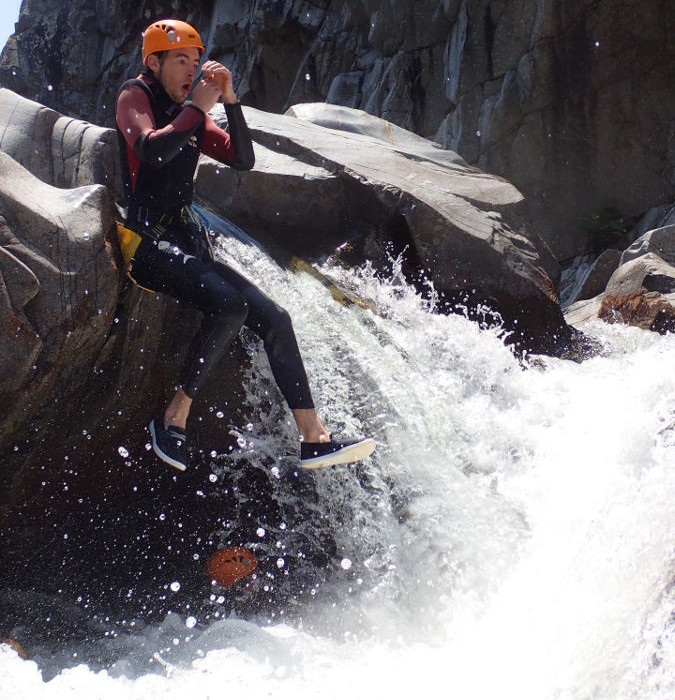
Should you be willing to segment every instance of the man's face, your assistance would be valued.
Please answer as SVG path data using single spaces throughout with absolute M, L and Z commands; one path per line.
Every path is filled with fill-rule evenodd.
M 200 53 L 196 47 L 181 49 L 176 49 L 168 51 L 156 72 L 162 85 L 173 101 L 181 104 L 187 99 L 199 67 Z M 149 66 L 154 69 L 153 65 Z

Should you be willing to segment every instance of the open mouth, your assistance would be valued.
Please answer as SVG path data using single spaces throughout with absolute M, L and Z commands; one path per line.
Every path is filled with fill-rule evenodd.
M 187 82 L 189 83 L 184 83 L 182 86 L 183 91 L 187 93 L 189 93 L 189 92 L 191 88 L 191 83 Z

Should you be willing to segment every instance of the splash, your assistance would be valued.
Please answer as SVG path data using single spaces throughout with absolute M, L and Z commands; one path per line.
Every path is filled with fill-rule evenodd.
M 247 343 L 252 363 L 245 382 L 251 422 L 235 430 L 245 445 L 216 468 L 219 484 L 242 455 L 257 462 L 278 503 L 280 517 L 253 528 L 262 552 L 280 563 L 274 579 L 260 580 L 259 586 L 305 585 L 281 619 L 202 619 L 171 614 L 160 625 L 140 625 L 137 632 L 91 642 L 108 661 L 102 671 L 78 661 L 85 649 L 64 648 L 59 673 L 43 679 L 44 660 L 24 661 L 9 647 L 0 647 L 0 696 L 83 697 L 206 698 L 234 690 L 249 697 L 407 698 L 433 692 L 460 698 L 615 698 L 641 700 L 675 696 L 673 624 L 675 513 L 675 372 L 675 338 L 597 322 L 584 329 L 600 343 L 600 355 L 581 364 L 542 358 L 527 366 L 505 348 L 498 330 L 483 331 L 462 316 L 441 316 L 396 273 L 384 280 L 368 266 L 349 271 L 326 263 L 316 276 L 282 269 L 250 241 L 231 239 L 218 252 L 284 305 L 292 316 L 321 416 L 337 431 L 372 435 L 379 445 L 373 459 L 355 467 L 322 470 L 311 476 L 312 502 L 305 501 L 302 482 L 288 478 L 281 447 L 293 432 L 258 343 Z M 350 296 L 368 303 L 341 304 L 324 284 L 326 278 Z M 321 569 L 302 552 L 331 542 Z M 301 511 L 301 521 L 284 516 Z

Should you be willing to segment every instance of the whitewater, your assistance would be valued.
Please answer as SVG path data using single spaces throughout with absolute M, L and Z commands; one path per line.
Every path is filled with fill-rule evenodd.
M 244 237 L 219 243 L 219 254 L 290 311 L 321 416 L 338 433 L 371 435 L 378 442 L 374 456 L 361 465 L 324 469 L 308 476 L 318 497 L 302 523 L 274 525 L 273 544 L 242 543 L 277 561 L 279 584 L 292 579 L 292 566 L 306 566 L 307 596 L 286 611 L 206 619 L 174 613 L 159 624 L 139 626 L 139 631 L 96 641 L 113 660 L 104 669 L 77 660 L 87 656 L 84 647 L 61 648 L 58 663 L 45 657 L 23 660 L 10 646 L 0 646 L 0 698 L 263 698 L 409 698 L 441 693 L 448 698 L 588 699 L 653 700 L 675 697 L 675 337 L 594 321 L 582 329 L 599 344 L 597 355 L 581 363 L 542 357 L 515 357 L 499 329 L 483 330 L 462 315 L 435 314 L 433 290 L 423 297 L 405 282 L 396 263 L 388 276 L 377 275 L 368 264 L 350 270 L 330 261 L 316 268 L 320 275 L 285 269 Z M 232 427 L 246 448 L 240 455 L 218 457 L 214 489 L 223 489 L 238 460 L 262 460 L 281 502 L 302 498 L 282 461 L 269 468 L 293 437 L 293 427 L 276 391 L 261 347 L 249 338 L 251 366 L 246 375 L 247 425 Z M 319 574 L 301 557 L 299 531 L 308 539 L 331 538 L 330 564 Z M 252 585 L 269 585 L 261 575 Z

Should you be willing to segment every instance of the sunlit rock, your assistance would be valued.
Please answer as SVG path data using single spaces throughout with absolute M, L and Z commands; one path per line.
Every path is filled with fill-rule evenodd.
M 5 438 L 41 408 L 41 401 L 67 387 L 74 389 L 86 381 L 86 373 L 105 340 L 117 301 L 118 279 L 105 245 L 105 238 L 114 222 L 112 201 L 108 190 L 98 184 L 62 191 L 39 180 L 7 155 L 0 151 L 0 311 L 3 321 L 0 337 L 3 357 L 0 390 L 5 412 L 0 429 L 0 438 Z
M 119 193 L 120 179 L 119 160 L 117 156 L 117 141 L 115 133 L 109 129 L 65 116 L 36 102 L 26 99 L 7 89 L 0 87 L 0 125 L 2 137 L 0 141 L 0 149 L 42 181 L 60 188 L 70 188 L 97 183 L 108 186 L 114 193 Z
M 523 195 L 510 183 L 469 166 L 456 154 L 372 116 L 348 108 L 306 104 L 294 107 L 286 117 L 247 108 L 245 113 L 256 144 L 258 164 L 252 173 L 223 174 L 222 169 L 204 159 L 198 175 L 198 195 L 208 199 L 211 207 L 232 218 L 260 240 L 299 255 L 331 254 L 347 242 L 380 265 L 391 254 L 403 253 L 417 273 L 428 277 L 449 307 L 484 304 L 502 315 L 505 327 L 514 332 L 513 339 L 526 348 L 549 352 L 566 344 L 567 330 L 560 311 L 556 288 L 558 270 L 556 262 L 531 225 Z M 225 114 L 214 110 L 214 118 L 222 124 Z
M 662 333 L 675 331 L 675 268 L 653 253 L 648 253 L 619 267 L 612 276 L 605 291 L 592 299 L 578 301 L 565 310 L 565 318 L 570 325 L 581 326 L 587 321 L 598 318 L 610 323 L 623 323 Z
M 655 229 L 650 230 L 639 238 L 625 250 L 621 258 L 621 265 L 648 253 L 653 253 L 658 256 L 671 265 L 675 265 L 675 223 Z

